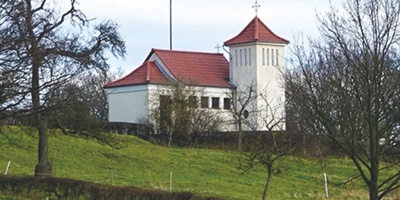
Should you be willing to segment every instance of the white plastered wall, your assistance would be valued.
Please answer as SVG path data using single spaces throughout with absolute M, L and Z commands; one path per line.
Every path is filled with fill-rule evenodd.
M 265 130 L 267 125 L 270 128 L 279 121 L 283 121 L 278 124 L 273 126 L 273 130 L 286 130 L 284 119 L 285 119 L 285 98 L 284 75 L 284 68 L 285 64 L 284 53 L 284 44 L 264 43 L 257 43 L 257 69 L 258 91 L 259 93 L 263 94 L 265 99 L 259 98 L 257 107 L 262 111 L 260 114 L 261 126 L 263 126 L 262 130 Z M 262 55 L 267 53 L 269 49 L 269 61 L 266 55 Z M 264 124 L 266 120 L 268 124 Z
M 165 86 L 146 84 L 147 85 L 124 86 L 126 87 L 107 88 L 106 90 L 108 94 L 109 102 L 109 121 L 112 122 L 137 123 L 142 123 L 148 119 L 150 107 L 155 106 L 152 102 L 158 102 L 156 94 L 160 94 L 159 90 L 165 90 Z M 195 90 L 200 92 L 197 94 L 199 101 L 203 95 L 209 97 L 209 108 L 200 108 L 200 104 L 198 109 L 209 109 L 222 117 L 225 122 L 221 127 L 221 131 L 234 131 L 236 130 L 235 126 L 228 123 L 232 120 L 232 115 L 230 111 L 224 109 L 224 98 L 230 98 L 231 90 L 227 88 L 209 87 L 195 87 Z M 212 97 L 219 97 L 219 109 L 215 109 L 211 108 L 211 101 Z
M 231 46 L 230 49 L 231 56 L 230 69 L 232 70 L 230 74 L 232 83 L 237 86 L 237 93 L 246 92 L 251 85 L 256 91 L 257 95 L 264 94 L 265 99 L 259 97 L 257 101 L 253 101 L 248 107 L 249 110 L 257 111 L 257 114 L 254 114 L 248 118 L 257 128 L 257 130 L 267 130 L 265 121 L 275 123 L 275 121 L 284 119 L 285 113 L 285 94 L 283 74 L 285 62 L 284 55 L 284 48 L 285 44 L 265 43 L 256 42 L 252 43 Z M 274 130 L 285 130 L 285 123 L 283 122 L 274 128 Z
M 224 98 L 232 98 L 232 90 L 227 88 L 207 87 L 201 88 L 203 87 L 198 87 L 198 91 L 204 89 L 204 94 L 201 95 L 210 97 L 209 100 L 209 106 L 211 106 L 207 109 L 212 109 L 212 111 L 219 115 L 223 120 L 224 122 L 221 127 L 221 131 L 237 131 L 236 127 L 232 122 L 233 117 L 231 111 L 229 110 L 224 109 Z M 219 107 L 220 108 L 216 109 L 211 108 L 212 104 L 212 97 L 218 97 L 219 99 Z M 200 98 L 200 93 L 199 96 Z M 232 108 L 232 103 L 231 106 Z
M 109 106 L 109 121 L 112 122 L 140 123 L 142 123 L 143 117 L 148 115 L 148 103 L 149 89 L 149 85 L 137 85 L 133 86 L 128 86 L 111 88 L 107 88 L 106 90 L 108 94 Z
M 224 109 L 224 98 L 231 98 L 231 89 L 227 88 L 211 87 L 202 87 L 198 86 L 193 89 L 196 91 L 198 91 L 196 95 L 199 101 L 198 109 L 208 109 L 218 115 L 226 122 L 222 124 L 220 128 L 221 131 L 234 131 L 236 130 L 235 126 L 230 124 L 232 120 L 232 115 L 230 111 Z M 153 105 L 159 101 L 157 95 L 161 94 L 160 90 L 166 90 L 168 87 L 161 85 L 153 85 L 148 89 L 150 89 L 149 96 L 149 102 L 153 102 L 149 106 L 151 111 Z M 200 101 L 202 96 L 209 97 L 209 108 L 201 108 Z M 212 103 L 213 96 L 219 98 L 219 108 L 217 109 L 211 107 Z M 150 122 L 153 123 L 155 122 Z

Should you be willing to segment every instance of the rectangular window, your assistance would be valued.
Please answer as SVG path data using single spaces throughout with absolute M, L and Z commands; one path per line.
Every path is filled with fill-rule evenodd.
M 244 49 L 244 58 L 245 60 L 244 65 L 247 66 L 247 49 Z
M 197 108 L 198 106 L 198 101 L 197 96 L 189 96 L 189 106 L 192 108 Z
M 270 53 L 269 50 L 271 49 L 267 49 L 267 66 L 269 66 L 270 59 L 270 55 L 269 57 Z
M 275 58 L 274 53 L 274 49 L 271 49 L 271 65 L 274 66 L 275 65 L 274 58 Z
M 171 97 L 168 95 L 161 95 L 159 96 L 160 104 L 159 106 L 160 116 L 161 129 L 164 130 L 171 122 L 172 111 L 171 108 Z
M 276 51 L 276 65 L 279 66 L 279 53 L 277 48 Z
M 242 66 L 242 49 L 240 49 L 240 66 Z
M 201 96 L 201 108 L 209 108 L 209 97 L 207 97 L 203 96 L 202 98 Z
M 220 108 L 219 103 L 219 98 L 217 97 L 212 97 L 212 108 L 215 109 L 219 109 Z
M 262 51 L 262 62 L 265 67 L 265 48 L 263 48 Z
M 251 59 L 252 61 L 251 52 L 251 48 L 249 48 L 249 65 L 251 65 Z
M 229 110 L 231 109 L 231 99 L 229 98 L 224 98 L 224 109 Z

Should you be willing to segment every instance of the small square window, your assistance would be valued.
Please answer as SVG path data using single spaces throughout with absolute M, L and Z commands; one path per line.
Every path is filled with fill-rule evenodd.
M 215 109 L 219 109 L 220 108 L 219 103 L 219 98 L 217 97 L 213 97 L 212 100 L 212 108 Z
M 201 97 L 201 108 L 209 108 L 209 97 L 203 97 L 205 96 Z
M 229 98 L 224 98 L 224 109 L 228 110 L 232 109 L 231 106 L 231 99 Z
M 197 108 L 198 106 L 198 100 L 196 96 L 189 96 L 189 106 L 192 108 Z

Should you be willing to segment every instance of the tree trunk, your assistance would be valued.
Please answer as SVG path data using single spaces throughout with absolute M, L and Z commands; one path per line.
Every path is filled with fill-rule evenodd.
M 379 200 L 378 195 L 378 189 L 376 184 L 371 182 L 371 184 L 370 182 L 368 186 L 369 188 L 369 194 L 370 200 Z
M 38 151 L 38 163 L 35 168 L 35 176 L 45 177 L 52 176 L 52 167 L 49 161 L 48 154 L 48 143 L 47 128 L 47 124 L 46 119 L 41 119 L 39 123 L 40 123 L 37 129 L 38 129 L 39 134 Z
M 378 183 L 379 165 L 379 158 L 375 156 L 371 156 L 371 165 L 370 174 L 371 178 L 368 184 L 370 200 L 378 200 Z
M 239 128 L 238 135 L 238 151 L 241 152 L 242 150 L 242 126 L 241 119 L 239 119 L 238 128 Z
M 263 195 L 262 199 L 265 200 L 267 200 L 267 195 L 269 187 L 269 185 L 271 180 L 272 174 L 272 166 L 268 166 L 267 174 L 266 183 L 264 187 Z
M 374 126 L 373 130 L 370 130 L 370 158 L 371 167 L 370 170 L 370 180 L 368 184 L 370 200 L 378 200 L 378 192 L 378 178 L 380 169 L 379 168 L 379 162 L 380 158 L 379 157 L 379 138 L 377 132 L 378 131 L 372 131 L 377 129 L 378 125 L 374 125 Z M 376 118 L 374 121 L 378 121 Z
M 52 170 L 51 165 L 48 158 L 48 150 L 47 127 L 47 121 L 44 117 L 40 111 L 41 104 L 40 102 L 40 98 L 39 71 L 40 61 L 34 60 L 32 66 L 32 89 L 31 93 L 32 99 L 32 105 L 34 116 L 34 122 L 39 134 L 38 155 L 38 163 L 35 168 L 35 176 L 39 176 L 44 177 L 52 175 Z
M 172 141 L 172 132 L 170 132 L 169 137 L 168 143 L 168 147 L 171 147 Z

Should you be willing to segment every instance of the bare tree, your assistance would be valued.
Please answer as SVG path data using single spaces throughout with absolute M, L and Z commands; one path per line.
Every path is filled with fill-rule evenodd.
M 232 108 L 230 111 L 232 116 L 232 120 L 230 120 L 230 123 L 235 125 L 237 126 L 238 136 L 238 150 L 242 152 L 242 144 L 243 130 L 244 132 L 243 126 L 246 125 L 246 122 L 249 115 L 253 115 L 254 110 L 251 106 L 252 103 L 257 99 L 257 95 L 253 84 L 243 91 L 236 89 L 232 90 L 231 92 L 226 95 L 232 99 Z
M 47 124 L 50 114 L 54 108 L 47 106 L 51 96 L 51 91 L 65 84 L 72 78 L 84 72 L 96 69 L 100 71 L 107 70 L 108 66 L 105 54 L 110 51 L 115 56 L 125 56 L 125 45 L 118 33 L 116 24 L 110 21 L 106 21 L 91 28 L 89 19 L 77 8 L 78 0 L 71 0 L 69 8 L 63 9 L 59 2 L 43 0 L 18 0 L 12 1 L 0 0 L 0 18 L 2 22 L 0 28 L 0 35 L 6 35 L 8 39 L 4 42 L 9 48 L 1 52 L 0 59 L 6 59 L 10 63 L 9 68 L 14 76 L 21 77 L 18 94 L 20 101 L 11 100 L 9 105 L 17 103 L 24 104 L 23 108 L 34 118 L 34 125 L 39 133 L 38 156 L 38 163 L 35 168 L 35 175 L 46 176 L 51 176 L 51 165 L 48 157 Z
M 101 131 L 103 127 L 108 120 L 108 104 L 107 95 L 103 86 L 106 83 L 116 79 L 117 75 L 114 73 L 106 72 L 104 73 L 88 73 L 80 75 L 60 87 L 54 88 L 49 95 L 51 95 L 50 100 L 47 105 L 57 108 L 51 114 L 51 118 L 49 122 L 53 128 L 56 127 L 61 129 L 66 134 L 70 133 L 79 134 L 88 134 L 89 131 L 94 133 L 89 135 L 97 135 L 99 131 Z
M 218 131 L 222 123 L 222 119 L 216 111 L 205 108 L 200 108 L 199 100 L 198 96 L 205 96 L 204 90 L 195 87 L 191 85 L 186 85 L 182 83 L 172 83 L 169 85 L 160 86 L 158 91 L 151 94 L 149 121 L 153 123 L 154 127 L 158 133 L 168 138 L 168 146 L 172 145 L 174 140 L 178 140 L 186 142 L 191 142 L 199 136 L 203 134 L 209 134 Z
M 296 142 L 297 140 L 287 134 L 284 126 L 285 116 L 280 109 L 270 104 L 267 97 L 267 94 L 258 94 L 265 102 L 265 108 L 260 108 L 260 112 L 257 112 L 263 120 L 266 127 L 266 131 L 258 131 L 258 125 L 253 126 L 254 129 L 250 132 L 255 136 L 248 139 L 246 143 L 249 150 L 243 152 L 239 158 L 239 168 L 244 171 L 247 172 L 257 165 L 261 165 L 265 168 L 267 172 L 262 199 L 266 200 L 268 196 L 268 191 L 271 184 L 271 179 L 274 174 L 281 173 L 285 167 L 282 162 L 287 156 L 294 155 L 296 148 Z M 268 116 L 264 114 L 268 112 Z
M 289 100 L 293 102 L 299 114 L 298 122 L 308 126 L 308 130 L 314 130 L 327 137 L 340 148 L 353 162 L 358 171 L 361 178 L 368 186 L 370 199 L 381 199 L 389 193 L 400 188 L 400 171 L 393 169 L 394 165 L 398 167 L 398 161 L 386 159 L 391 146 L 390 141 L 400 121 L 400 86 L 400 63 L 398 59 L 400 43 L 400 2 L 396 0 L 346 0 L 340 9 L 333 8 L 323 17 L 319 17 L 321 40 L 311 41 L 309 47 L 299 45 L 294 48 L 294 64 L 292 70 L 286 76 L 286 87 Z
M 6 12 L 11 12 L 16 10 L 16 8 L 11 8 L 7 10 L 3 8 L 7 5 L 5 1 L 0 1 L 0 28 L 1 32 L 0 43 L 0 121 L 4 121 L 4 120 L 17 117 L 14 114 L 24 106 L 24 100 L 29 97 L 29 93 L 26 87 L 22 84 L 25 77 L 23 61 L 16 59 L 18 53 L 16 50 L 18 42 L 17 29 L 9 27 L 7 23 L 12 20 L 12 16 L 8 16 Z
M 110 71 L 99 73 L 94 73 L 86 74 L 79 80 L 79 86 L 83 89 L 82 95 L 84 95 L 85 101 L 87 101 L 90 107 L 90 114 L 100 121 L 104 122 L 108 121 L 108 104 L 107 93 L 103 87 L 105 84 L 115 80 L 122 75 L 122 71 L 119 69 L 115 72 L 108 72 Z

